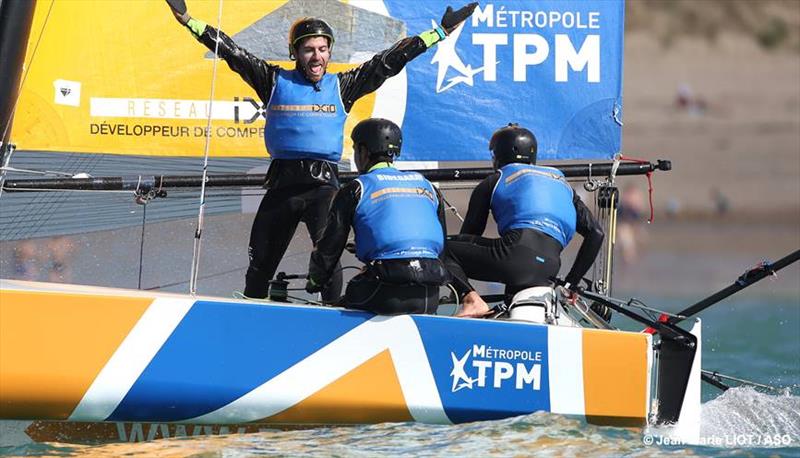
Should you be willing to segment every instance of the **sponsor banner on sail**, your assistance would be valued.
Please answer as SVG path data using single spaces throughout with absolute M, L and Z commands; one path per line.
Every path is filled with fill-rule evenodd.
M 620 149 L 621 138 L 624 2 L 620 0 L 600 1 L 518 1 L 481 1 L 472 17 L 435 48 L 409 66 L 406 114 L 403 125 L 407 134 L 404 146 L 418 160 L 433 160 L 442 158 L 488 160 L 487 145 L 492 131 L 512 121 L 533 130 L 538 139 L 539 159 L 612 158 Z M 449 1 L 421 2 L 408 9 L 404 0 L 387 0 L 391 14 L 405 22 L 409 30 L 420 30 L 433 26 L 432 18 L 439 18 Z
M 557 1 L 507 1 L 481 4 L 470 19 L 434 48 L 412 61 L 404 71 L 355 104 L 346 125 L 346 134 L 359 121 L 371 116 L 388 117 L 404 126 L 404 160 L 487 160 L 486 144 L 493 129 L 513 121 L 533 129 L 540 141 L 540 158 L 612 157 L 620 148 L 620 136 L 623 0 L 601 2 Z M 20 149 L 31 150 L 178 156 L 202 156 L 208 134 L 212 156 L 264 157 L 265 107 L 254 91 L 220 60 L 214 77 L 214 56 L 177 24 L 162 0 L 100 2 L 78 0 L 37 5 L 26 60 L 27 70 L 17 108 L 12 137 Z M 335 30 L 336 40 L 329 72 L 349 70 L 405 37 L 419 33 L 437 24 L 449 2 L 442 0 L 422 2 L 351 0 L 289 1 L 247 1 L 222 9 L 221 29 L 250 52 L 272 63 L 291 69 L 285 37 L 294 18 L 311 15 L 327 19 Z M 219 10 L 218 1 L 188 1 L 191 14 L 215 26 Z M 349 136 L 345 134 L 345 158 L 351 154 Z

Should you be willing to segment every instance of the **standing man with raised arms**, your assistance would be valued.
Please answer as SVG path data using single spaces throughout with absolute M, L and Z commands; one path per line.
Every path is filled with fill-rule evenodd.
M 448 7 L 438 27 L 404 39 L 355 68 L 341 73 L 328 73 L 327 68 L 335 42 L 333 30 L 324 20 L 308 17 L 300 18 L 290 27 L 288 45 L 290 58 L 296 61 L 294 70 L 284 70 L 257 57 L 240 47 L 226 34 L 189 15 L 184 0 L 166 0 L 177 20 L 189 29 L 195 38 L 213 52 L 217 43 L 219 56 L 253 88 L 266 107 L 265 145 L 272 158 L 266 184 L 267 191 L 258 209 L 250 235 L 249 259 L 244 295 L 253 298 L 266 298 L 269 280 L 273 277 L 300 221 L 305 222 L 314 245 L 322 234 L 328 208 L 339 186 L 337 162 L 341 159 L 345 120 L 354 103 L 361 97 L 374 91 L 389 78 L 399 73 L 407 63 L 440 41 L 470 16 L 477 6 L 475 2 L 457 10 Z M 339 269 L 323 294 L 323 300 L 334 300 L 340 295 L 342 280 Z M 310 111 L 311 106 L 325 106 L 326 110 Z

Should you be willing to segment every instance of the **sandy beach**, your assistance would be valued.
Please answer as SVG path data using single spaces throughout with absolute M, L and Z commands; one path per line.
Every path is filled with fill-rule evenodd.
M 750 215 L 755 219 L 771 217 L 798 222 L 800 218 L 800 53 L 788 50 L 764 51 L 752 39 L 731 35 L 721 36 L 714 44 L 700 39 L 682 40 L 666 50 L 651 36 L 640 33 L 626 35 L 624 107 L 623 153 L 638 157 L 671 159 L 673 171 L 655 176 L 657 207 L 664 208 L 670 200 L 683 211 L 694 213 L 712 212 L 715 206 L 710 191 L 716 187 L 730 202 L 730 210 L 735 213 Z M 690 96 L 703 102 L 705 108 L 679 108 L 675 102 L 681 87 L 690 92 Z
M 654 175 L 655 223 L 639 225 L 639 256 L 634 264 L 618 262 L 617 290 L 632 291 L 643 287 L 651 292 L 674 293 L 677 284 L 681 290 L 698 291 L 711 284 L 713 289 L 727 286 L 748 267 L 759 261 L 777 259 L 800 247 L 800 54 L 796 49 L 764 50 L 751 38 L 725 33 L 712 42 L 697 38 L 681 39 L 665 50 L 652 34 L 641 32 L 626 34 L 625 71 L 625 124 L 623 132 L 623 154 L 650 159 L 669 158 L 674 170 Z M 791 294 L 800 307 L 800 270 L 795 266 L 781 273 L 781 278 L 757 288 Z M 676 103 L 681 89 L 706 106 L 682 108 Z M 628 178 L 620 181 L 636 187 L 646 194 L 646 179 Z

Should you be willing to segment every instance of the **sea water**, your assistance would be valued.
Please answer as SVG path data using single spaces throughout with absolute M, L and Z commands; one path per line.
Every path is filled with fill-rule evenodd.
M 267 431 L 255 434 L 171 439 L 150 442 L 100 445 L 40 444 L 1 448 L 0 456 L 182 456 L 205 457 L 290 456 L 585 456 L 643 456 L 664 455 L 737 456 L 745 453 L 750 456 L 800 456 L 800 296 L 794 294 L 780 298 L 750 295 L 722 302 L 703 313 L 703 368 L 783 388 L 781 392 L 765 393 L 744 386 L 723 392 L 704 384 L 700 444 L 683 444 L 669 440 L 669 431 L 662 428 L 620 428 L 591 425 L 582 420 L 544 413 L 538 413 L 509 419 L 448 426 L 401 423 L 363 426 L 329 427 L 290 431 Z M 651 305 L 676 311 L 691 303 L 674 299 L 647 301 Z

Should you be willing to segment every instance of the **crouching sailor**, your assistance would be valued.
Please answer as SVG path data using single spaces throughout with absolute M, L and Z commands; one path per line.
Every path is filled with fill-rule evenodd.
M 355 163 L 360 174 L 359 178 L 343 186 L 334 197 L 324 232 L 311 255 L 306 290 L 313 293 L 321 291 L 332 277 L 347 240 L 351 225 L 355 232 L 356 255 L 365 265 L 364 269 L 348 283 L 344 298 L 345 307 L 389 315 L 413 313 L 432 314 L 437 310 L 439 287 L 448 280 L 448 275 L 439 257 L 443 249 L 446 231 L 443 202 L 438 190 L 419 173 L 398 171 L 392 164 L 401 151 L 402 135 L 400 128 L 391 121 L 383 119 L 368 119 L 359 123 L 352 131 Z
M 505 283 L 506 303 L 517 292 L 528 287 L 549 285 L 561 268 L 560 253 L 577 232 L 584 238 L 575 261 L 565 279 L 568 285 L 577 285 L 593 263 L 601 247 L 604 236 L 602 229 L 587 207 L 566 181 L 562 172 L 555 168 L 536 166 L 537 142 L 533 133 L 515 124 L 510 124 L 494 132 L 489 145 L 496 172 L 477 185 L 471 196 L 467 213 L 459 235 L 448 238 L 446 264 L 454 279 L 453 285 L 463 296 L 463 308 L 458 316 L 482 316 L 489 311 L 486 304 L 468 283 L 467 278 Z M 490 210 L 495 219 L 500 239 L 482 237 Z

